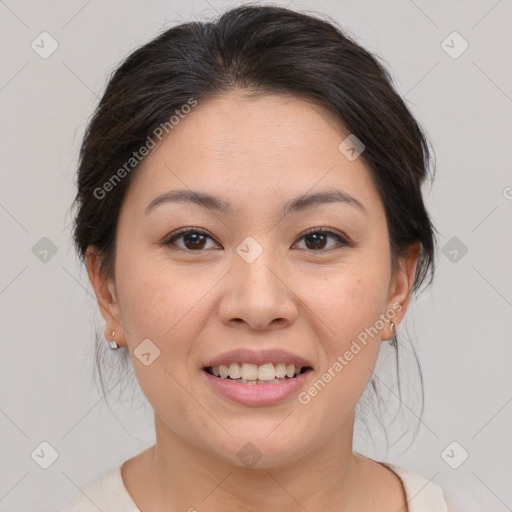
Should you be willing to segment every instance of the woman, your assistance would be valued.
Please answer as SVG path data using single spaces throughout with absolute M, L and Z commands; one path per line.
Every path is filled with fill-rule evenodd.
M 155 411 L 156 444 L 87 485 L 66 511 L 280 510 L 447 511 L 441 488 L 407 469 L 366 458 L 352 450 L 355 408 L 371 377 L 383 341 L 390 340 L 397 351 L 396 329 L 403 319 L 410 298 L 433 271 L 435 232 L 422 199 L 421 186 L 428 174 L 429 150 L 423 133 L 376 59 L 329 22 L 282 8 L 247 6 L 230 10 L 213 23 L 189 23 L 172 28 L 132 53 L 113 75 L 84 137 L 79 165 L 75 241 L 94 288 L 105 323 L 105 336 L 112 349 L 128 350 L 140 388 Z

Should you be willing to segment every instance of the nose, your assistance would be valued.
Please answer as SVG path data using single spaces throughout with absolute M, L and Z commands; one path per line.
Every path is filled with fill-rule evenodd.
M 252 330 L 263 330 L 283 328 L 292 324 L 297 316 L 297 303 L 296 296 L 291 288 L 290 278 L 282 268 L 273 261 L 264 251 L 254 262 L 248 263 L 236 255 L 226 283 L 227 288 L 220 302 L 219 313 L 222 322 L 227 325 L 240 324 Z

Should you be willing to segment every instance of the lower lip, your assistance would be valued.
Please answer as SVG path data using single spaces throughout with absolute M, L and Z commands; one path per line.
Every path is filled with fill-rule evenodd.
M 205 370 L 201 370 L 207 380 L 217 392 L 237 403 L 252 406 L 262 406 L 274 404 L 289 397 L 300 389 L 313 370 L 309 369 L 294 378 L 286 379 L 279 383 L 267 384 L 258 384 L 250 385 L 239 383 L 234 380 L 220 378 L 210 374 Z

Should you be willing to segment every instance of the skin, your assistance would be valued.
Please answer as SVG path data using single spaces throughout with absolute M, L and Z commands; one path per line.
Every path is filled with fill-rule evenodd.
M 295 395 L 273 406 L 251 407 L 237 404 L 218 394 L 201 378 L 202 366 L 213 357 L 232 348 L 283 348 L 310 360 L 314 369 L 303 389 L 307 389 L 348 350 L 352 341 L 397 302 L 403 306 L 392 320 L 397 327 L 407 310 L 419 248 L 416 243 L 392 273 L 388 228 L 382 202 L 362 157 L 350 162 L 337 148 L 349 133 L 327 109 L 303 99 L 276 94 L 250 98 L 238 91 L 200 102 L 151 153 L 137 170 L 120 211 L 114 277 L 103 276 L 99 270 L 99 253 L 91 246 L 87 253 L 88 273 L 106 322 L 105 337 L 127 347 L 142 390 L 155 411 L 156 444 L 123 464 L 122 475 L 126 488 L 141 511 L 238 510 L 322 511 L 327 510 L 389 511 L 408 510 L 400 479 L 383 465 L 351 452 L 355 406 L 370 379 L 382 342 L 393 337 L 390 322 L 307 404 L 300 404 Z M 145 214 L 145 207 L 161 193 L 184 188 L 208 192 L 232 203 L 235 214 L 227 215 L 189 203 L 164 203 Z M 327 203 L 305 211 L 281 216 L 283 203 L 300 195 L 333 188 L 342 189 L 361 201 L 367 214 L 346 203 Z M 198 228 L 210 235 L 199 248 L 182 238 L 167 246 L 162 243 L 182 227 Z M 345 247 L 332 237 L 318 243 L 302 234 L 312 227 L 329 228 L 347 236 L 353 244 Z M 146 367 L 132 354 L 143 339 L 149 339 L 160 349 L 160 356 Z M 249 235 L 263 247 L 263 253 L 250 265 L 234 250 Z M 256 466 L 246 467 L 236 454 L 249 441 L 263 454 Z

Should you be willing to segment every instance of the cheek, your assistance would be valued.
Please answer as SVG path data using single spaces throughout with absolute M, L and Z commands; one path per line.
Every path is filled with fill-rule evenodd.
M 316 325 L 322 325 L 321 332 L 316 333 L 321 341 L 319 351 L 322 355 L 321 367 L 311 384 L 298 398 L 300 403 L 311 412 L 311 416 L 324 418 L 324 428 L 336 430 L 343 419 L 349 417 L 372 375 L 379 354 L 381 342 L 380 330 L 383 326 L 377 323 L 386 297 L 386 283 L 378 281 L 368 272 L 363 278 L 359 275 L 349 275 L 329 280 L 329 286 L 324 285 L 323 290 L 317 289 L 318 301 L 313 300 L 308 304 L 321 321 L 316 320 Z
M 363 390 L 372 374 L 380 349 L 381 337 L 380 332 L 384 325 L 380 317 L 386 306 L 389 276 L 386 272 L 385 262 L 369 264 L 367 260 L 365 264 L 353 265 L 349 271 L 336 273 L 332 273 L 330 277 L 321 280 L 319 285 L 307 287 L 303 292 L 308 291 L 307 309 L 311 309 L 316 315 L 316 324 L 322 332 L 317 332 L 319 339 L 323 341 L 321 349 L 325 356 L 321 370 L 328 373 L 323 380 L 333 383 L 328 386 L 331 390 L 334 403 L 345 404 L 353 404 Z
M 187 363 L 192 364 L 191 352 L 202 328 L 201 320 L 204 315 L 201 299 L 213 285 L 213 282 L 196 281 L 183 272 L 169 272 L 161 261 L 152 261 L 142 257 L 138 261 L 134 258 L 120 257 L 118 261 L 117 272 L 120 296 L 122 301 L 122 314 L 127 330 L 127 341 L 135 374 L 141 389 L 157 414 L 163 417 L 171 411 L 179 408 L 190 423 L 197 413 L 193 403 L 187 401 L 188 394 L 183 392 L 190 387 L 189 381 L 195 369 L 188 368 Z M 143 346 L 150 355 L 145 361 L 141 356 Z M 152 344 L 142 345 L 143 340 L 151 340 Z
M 215 305 L 208 300 L 212 291 L 222 275 L 212 272 L 200 272 L 193 266 L 171 267 L 166 258 L 131 257 L 120 257 L 118 267 L 119 294 L 122 300 L 122 316 L 128 330 L 127 339 L 134 369 L 141 388 L 152 405 L 157 409 L 161 399 L 168 407 L 172 401 L 176 406 L 183 394 L 183 384 L 187 389 L 199 370 L 197 364 L 197 351 L 199 346 L 197 342 L 201 337 L 205 324 L 211 316 L 210 308 Z M 138 357 L 142 347 L 141 343 L 148 338 L 157 347 L 153 349 L 159 356 L 148 366 L 143 365 Z
M 318 279 L 305 276 L 302 280 L 304 287 L 298 294 L 307 306 L 318 315 L 318 319 L 322 321 L 325 327 L 325 336 L 332 339 L 336 344 L 336 340 L 343 344 L 348 340 L 356 337 L 363 330 L 375 324 L 386 305 L 389 275 L 385 264 L 362 261 L 349 265 L 345 268 L 330 272 L 329 276 Z
M 184 267 L 169 271 L 169 264 L 156 259 L 152 260 L 142 255 L 138 260 L 133 257 L 118 258 L 118 276 L 120 296 L 122 302 L 123 316 L 125 320 L 133 342 L 136 337 L 149 338 L 162 341 L 166 338 L 178 339 L 172 336 L 173 331 L 182 331 L 184 325 L 190 323 L 190 318 L 194 316 L 201 298 L 212 285 L 208 279 L 194 280 L 198 273 L 188 276 L 192 272 Z

